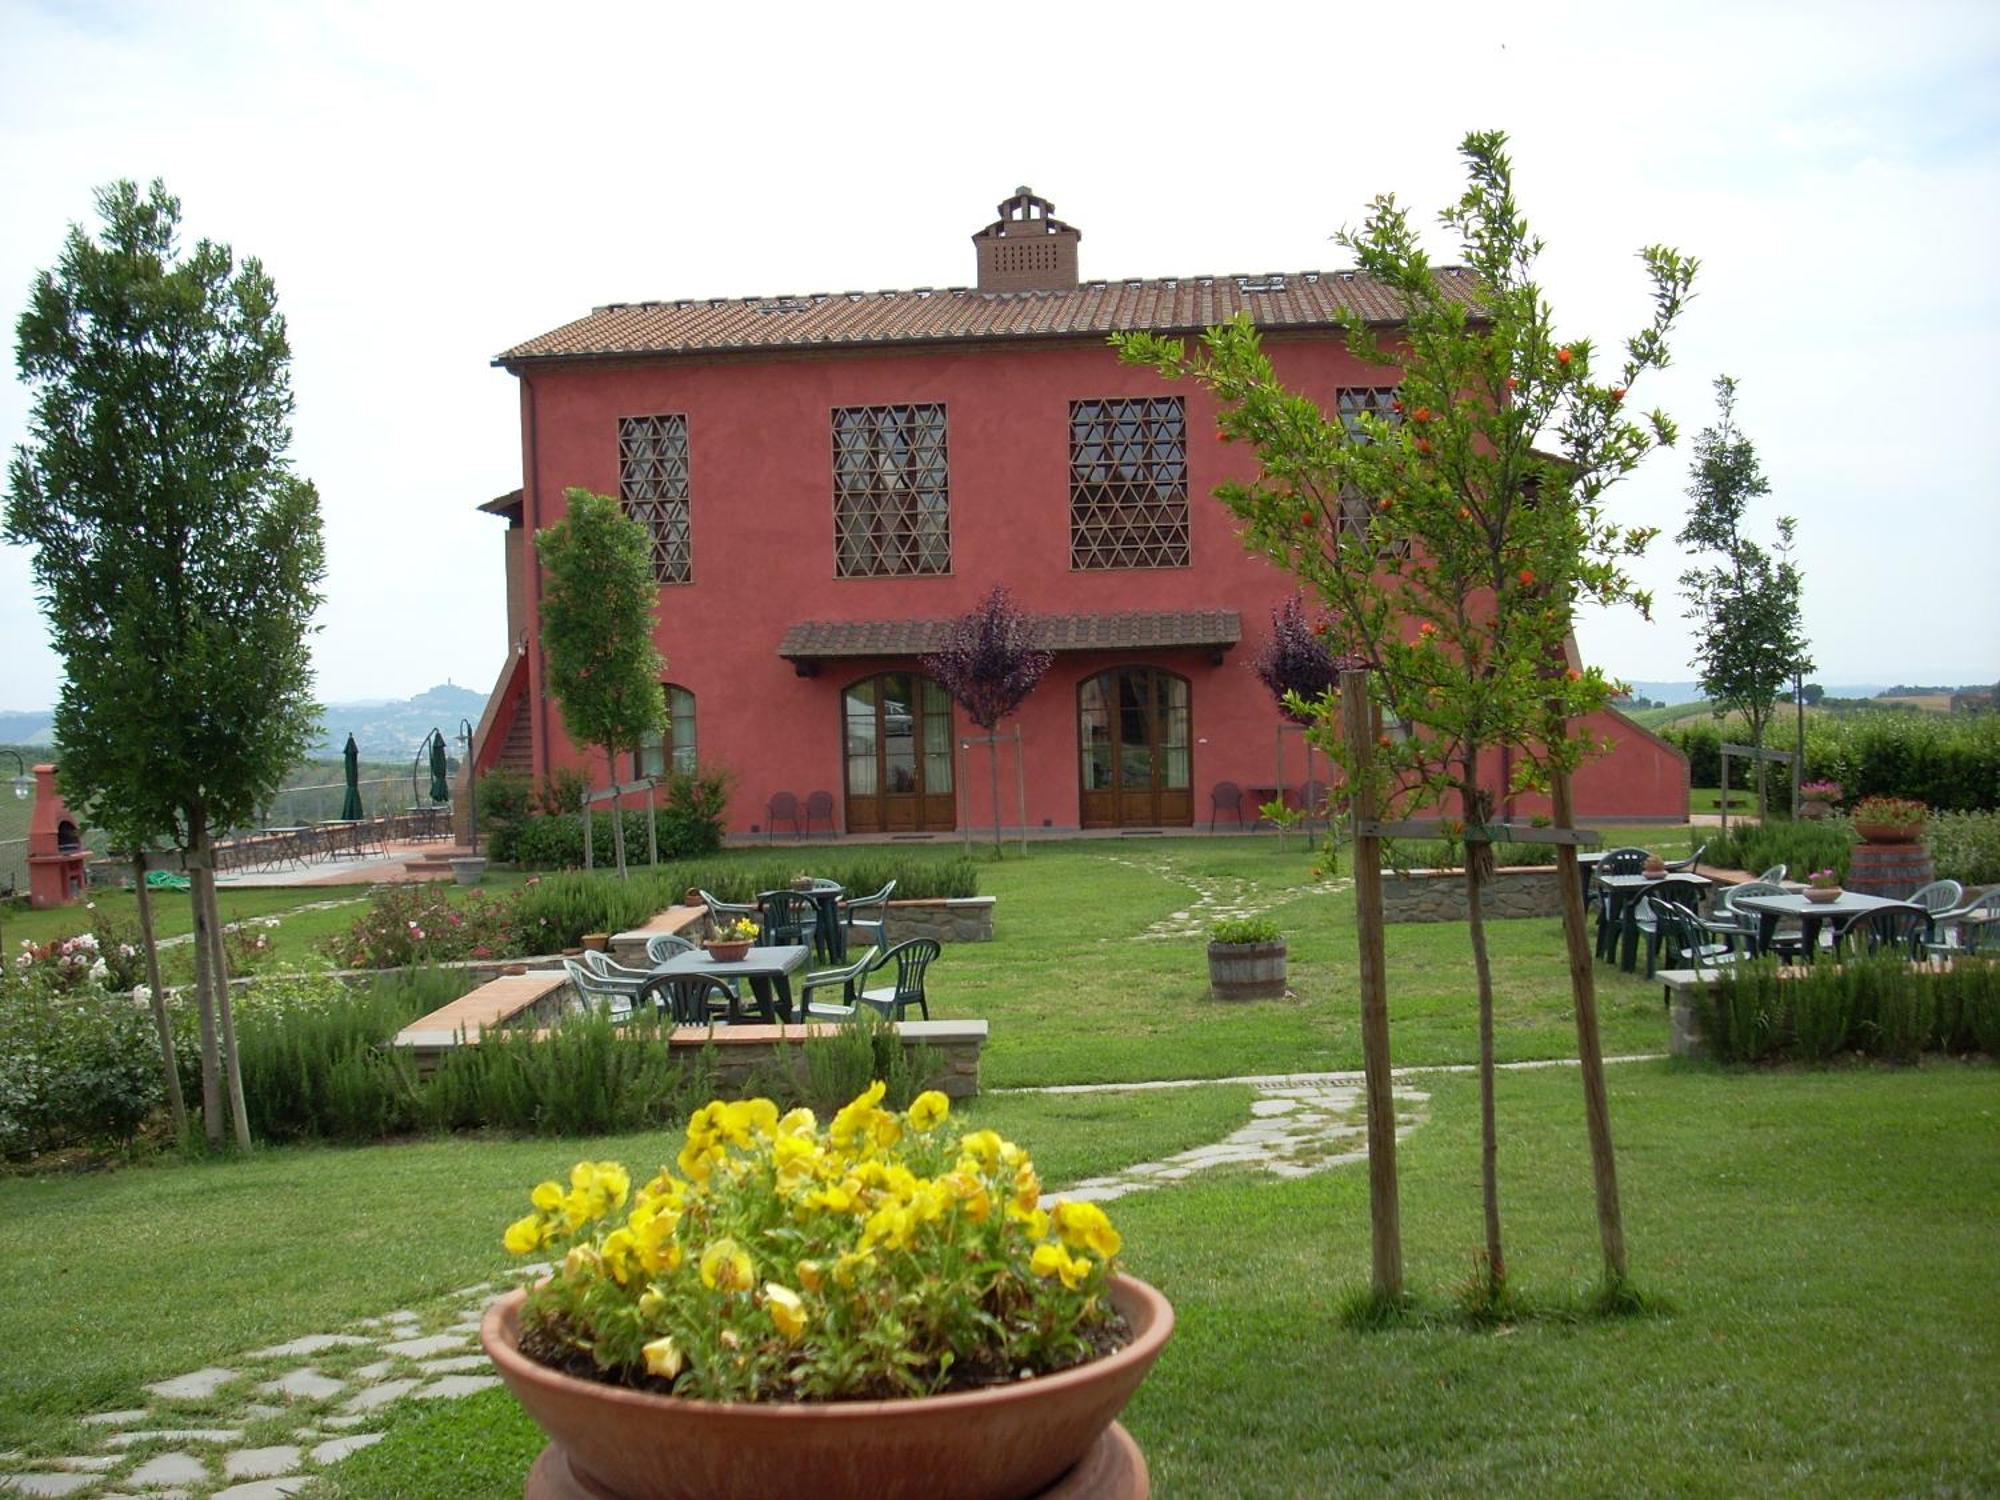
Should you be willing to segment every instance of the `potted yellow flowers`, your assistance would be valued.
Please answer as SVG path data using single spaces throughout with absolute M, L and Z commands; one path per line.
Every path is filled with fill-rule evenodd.
M 1115 1271 L 1121 1237 L 1093 1203 L 1045 1204 L 1028 1155 L 990 1130 L 958 1132 L 942 1093 L 922 1093 L 905 1113 L 884 1109 L 878 1081 L 822 1127 L 808 1109 L 782 1114 L 769 1099 L 710 1103 L 694 1115 L 675 1161 L 638 1185 L 618 1163 L 579 1162 L 568 1180 L 535 1187 L 530 1212 L 507 1228 L 507 1249 L 557 1262 L 547 1280 L 494 1304 L 481 1335 L 490 1356 L 524 1407 L 552 1439 L 527 1487 L 529 1496 L 617 1496 L 648 1500 L 787 1494 L 895 1500 L 1016 1500 L 1083 1477 L 1092 1495 L 1145 1495 L 1145 1462 L 1114 1419 L 1168 1339 L 1173 1311 L 1156 1291 Z

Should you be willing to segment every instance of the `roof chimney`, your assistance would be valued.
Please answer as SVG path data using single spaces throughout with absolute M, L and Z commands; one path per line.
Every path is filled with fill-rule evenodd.
M 997 207 L 998 220 L 972 236 L 977 251 L 978 291 L 987 292 L 1075 289 L 1078 284 L 1078 247 L 1081 232 L 1053 217 L 1052 203 L 1036 196 L 1024 185 Z

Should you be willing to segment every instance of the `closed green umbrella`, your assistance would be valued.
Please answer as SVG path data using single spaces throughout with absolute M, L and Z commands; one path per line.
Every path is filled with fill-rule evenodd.
M 359 788 L 359 755 L 358 746 L 354 736 L 350 732 L 343 752 L 345 785 L 345 791 L 340 818 L 345 821 L 358 821 L 365 817 Z
M 447 771 L 447 760 L 445 742 L 440 732 L 433 730 L 430 746 L 430 798 L 433 803 L 449 802 L 451 796 Z

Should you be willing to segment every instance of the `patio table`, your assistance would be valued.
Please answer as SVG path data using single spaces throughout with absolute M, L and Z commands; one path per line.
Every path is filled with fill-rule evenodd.
M 1819 934 L 1826 921 L 1844 921 L 1886 906 L 1898 906 L 1904 903 L 1876 896 L 1844 891 L 1836 901 L 1815 902 L 1802 895 L 1762 895 L 1737 898 L 1732 904 L 1735 909 L 1751 912 L 1760 917 L 1756 951 L 1761 954 L 1770 948 L 1780 921 L 1787 917 L 1799 919 L 1803 928 L 1804 958 L 1811 963 L 1817 948 Z
M 1658 874 L 1639 873 L 1596 877 L 1598 886 L 1610 893 L 1612 900 L 1611 922 L 1618 928 L 1619 966 L 1625 973 L 1636 969 L 1638 936 L 1637 909 L 1640 899 L 1659 886 L 1668 882 L 1711 888 L 1714 883 L 1710 878 L 1687 872 L 1664 871 Z
M 651 976 L 635 997 L 635 1008 L 655 999 L 655 990 L 673 978 L 706 977 L 724 980 L 742 979 L 748 982 L 757 1003 L 760 1019 L 767 1023 L 794 1019 L 789 975 L 804 968 L 812 953 L 809 945 L 753 946 L 742 960 L 718 961 L 701 949 L 677 955 L 652 969 Z M 728 1017 L 730 1025 L 741 1022 L 740 1003 L 732 997 Z

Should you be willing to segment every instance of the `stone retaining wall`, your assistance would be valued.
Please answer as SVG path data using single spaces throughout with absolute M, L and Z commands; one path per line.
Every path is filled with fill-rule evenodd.
M 964 898 L 932 899 L 903 901 L 893 900 L 888 903 L 887 934 L 892 944 L 915 938 L 933 938 L 941 942 L 981 942 L 993 940 L 996 898 L 989 895 Z
M 1460 921 L 1467 919 L 1464 877 L 1462 870 L 1413 870 L 1400 874 L 1385 870 L 1382 880 L 1384 920 L 1390 923 Z M 1500 868 L 1484 890 L 1483 908 L 1487 919 L 1561 916 L 1561 899 L 1555 866 Z

